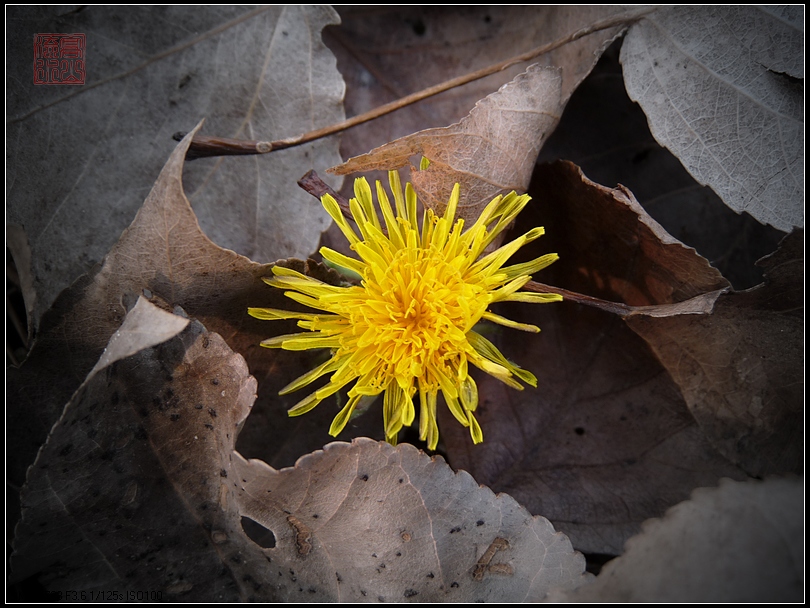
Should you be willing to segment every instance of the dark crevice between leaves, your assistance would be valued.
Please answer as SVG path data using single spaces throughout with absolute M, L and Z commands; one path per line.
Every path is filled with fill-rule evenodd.
M 591 553 L 585 554 L 586 564 L 586 571 L 594 575 L 599 575 L 604 566 L 609 562 L 617 557 L 617 556 L 610 554 Z
M 27 356 L 29 347 L 27 333 L 27 316 L 18 273 L 12 252 L 7 247 L 6 262 L 6 315 L 7 319 L 6 330 L 6 344 L 7 364 L 18 367 Z

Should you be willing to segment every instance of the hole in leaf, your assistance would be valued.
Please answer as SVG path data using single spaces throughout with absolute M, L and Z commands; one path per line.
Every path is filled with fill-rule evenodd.
M 274 548 L 276 544 L 276 539 L 274 533 L 261 524 L 248 517 L 241 517 L 241 524 L 244 532 L 251 540 L 263 548 Z

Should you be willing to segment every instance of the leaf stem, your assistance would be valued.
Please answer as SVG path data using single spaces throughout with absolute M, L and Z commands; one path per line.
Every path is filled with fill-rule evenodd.
M 596 32 L 614 27 L 627 26 L 653 11 L 654 7 L 618 17 L 612 17 L 578 30 L 566 36 L 506 60 L 432 86 L 338 123 L 308 132 L 298 136 L 269 142 L 265 141 L 240 140 L 198 135 L 194 137 L 186 157 L 188 159 L 217 156 L 263 154 L 300 145 L 335 134 L 380 117 L 438 94 L 483 78 L 504 70 L 516 64 L 528 61 Z M 179 141 L 184 134 L 177 133 L 173 137 Z

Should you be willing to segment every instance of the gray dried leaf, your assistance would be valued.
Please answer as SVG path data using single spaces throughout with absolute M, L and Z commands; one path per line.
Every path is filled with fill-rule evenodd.
M 271 563 L 268 576 L 280 586 L 284 601 L 414 601 L 418 602 L 539 601 L 554 587 L 573 588 L 587 581 L 582 555 L 574 553 L 566 536 L 556 532 L 546 518 L 532 516 L 507 495 L 495 495 L 464 472 L 454 473 L 441 458 L 431 458 L 408 444 L 395 446 L 360 438 L 351 444 L 335 443 L 301 459 L 295 467 L 275 472 L 260 461 L 235 461 L 241 482 L 240 513 L 274 532 L 277 546 L 263 551 Z
M 642 533 L 627 542 L 626 553 L 607 564 L 592 584 L 567 593 L 555 593 L 549 600 L 561 602 L 601 602 L 718 603 L 801 602 L 804 596 L 804 549 L 803 504 L 804 484 L 801 478 L 773 478 L 763 481 L 736 482 L 724 479 L 718 488 L 700 488 L 693 493 L 691 500 L 681 503 L 669 510 L 663 519 L 645 522 Z
M 628 30 L 621 56 L 628 93 L 646 112 L 652 133 L 660 144 L 670 149 L 698 182 L 711 186 L 729 207 L 738 212 L 746 211 L 759 220 L 786 232 L 804 223 L 804 157 L 803 86 L 799 78 L 803 78 L 804 37 L 802 25 L 792 18 L 785 19 L 771 11 L 747 6 L 710 7 L 696 6 L 659 9 Z
M 207 116 L 206 130 L 219 136 L 264 139 L 293 136 L 342 119 L 343 84 L 332 55 L 319 39 L 322 27 L 338 21 L 335 12 L 329 7 L 89 7 L 68 11 L 60 7 L 10 7 L 8 16 L 16 25 L 9 30 L 8 157 L 8 220 L 25 228 L 32 250 L 32 273 L 38 296 L 34 309 L 34 326 L 64 288 L 99 262 L 133 218 L 172 147 L 172 133 L 189 130 Z M 261 158 L 197 161 L 185 175 L 202 227 L 219 244 L 265 263 L 289 256 L 304 256 L 313 251 L 329 219 L 317 203 L 296 187 L 296 180 L 308 170 L 340 162 L 335 138 Z M 81 87 L 31 87 L 31 47 L 34 32 L 65 32 L 87 32 L 87 84 Z

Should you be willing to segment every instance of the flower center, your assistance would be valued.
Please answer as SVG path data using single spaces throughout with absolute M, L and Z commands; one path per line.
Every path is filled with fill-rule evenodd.
M 464 258 L 449 261 L 436 249 L 407 248 L 397 251 L 389 265 L 382 273 L 369 270 L 363 280 L 367 298 L 348 312 L 354 329 L 341 346 L 352 351 L 362 349 L 376 360 L 382 371 L 410 386 L 414 377 L 426 377 L 425 372 L 433 368 L 445 372 L 458 371 L 458 359 L 469 347 L 465 335 L 480 318 L 487 308 L 490 298 L 480 287 L 465 283 L 459 269 Z

